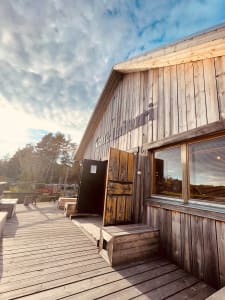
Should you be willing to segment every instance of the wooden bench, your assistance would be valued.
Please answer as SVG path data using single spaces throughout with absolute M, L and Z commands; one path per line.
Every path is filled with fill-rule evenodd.
M 65 205 L 67 202 L 71 202 L 75 203 L 77 202 L 77 198 L 61 197 L 60 197 L 57 202 L 57 207 L 60 209 L 64 210 L 65 206 Z
M 64 208 L 64 214 L 66 217 L 70 217 L 70 216 L 75 214 L 77 211 L 77 203 L 75 202 L 66 202 Z
M 3 232 L 5 223 L 7 218 L 7 214 L 9 213 L 1 211 L 0 214 L 0 237 L 2 237 Z
M 4 199 L 0 199 L 0 211 L 5 211 L 9 214 L 7 214 L 7 218 L 11 218 L 14 214 L 16 209 L 16 205 L 18 201 L 18 199 L 6 199 L 2 198 Z
M 158 252 L 159 246 L 159 230 L 150 227 L 146 225 L 140 224 L 134 224 L 130 225 L 108 226 L 102 228 L 100 235 L 99 252 L 102 257 L 112 266 L 129 262 L 136 260 L 150 257 Z

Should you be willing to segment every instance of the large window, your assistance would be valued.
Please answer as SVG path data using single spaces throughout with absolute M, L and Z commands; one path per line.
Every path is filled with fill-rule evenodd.
M 166 196 L 183 198 L 184 202 L 188 200 L 210 202 L 221 204 L 225 204 L 225 136 L 221 136 L 205 140 L 201 140 L 171 148 L 154 151 L 153 156 L 153 187 L 152 185 L 153 194 Z

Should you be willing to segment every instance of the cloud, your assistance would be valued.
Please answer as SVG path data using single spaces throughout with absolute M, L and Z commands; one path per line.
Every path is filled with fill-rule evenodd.
M 7 104 L 7 111 L 2 110 L 1 115 L 7 113 L 11 118 L 14 111 L 14 117 L 18 122 L 23 124 L 21 131 L 21 140 L 14 141 L 14 135 L 12 129 L 8 135 L 9 149 L 15 149 L 17 141 L 19 146 L 24 142 L 29 142 L 29 127 L 38 130 L 48 130 L 70 132 L 76 142 L 79 141 L 113 64 L 140 53 L 172 41 L 221 22 L 225 20 L 224 6 L 224 0 L 192 0 L 188 1 L 180 0 L 139 1 L 109 0 L 65 0 L 30 0 L 24 1 L 2 0 L 0 4 L 0 103 L 1 107 Z M 6 139 L 0 138 L 0 145 L 6 144 Z M 4 126 L 4 121 L 0 119 L 0 127 Z M 0 155 L 6 150 L 0 147 Z M 21 122 L 21 118 L 27 122 Z

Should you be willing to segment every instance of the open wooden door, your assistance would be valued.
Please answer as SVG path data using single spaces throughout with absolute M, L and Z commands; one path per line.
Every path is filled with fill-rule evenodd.
M 110 148 L 109 153 L 109 157 L 107 171 L 106 184 L 106 188 L 104 204 L 103 225 L 104 226 L 108 225 L 123 224 L 133 223 L 133 187 L 134 165 L 134 154 L 119 150 L 118 149 Z

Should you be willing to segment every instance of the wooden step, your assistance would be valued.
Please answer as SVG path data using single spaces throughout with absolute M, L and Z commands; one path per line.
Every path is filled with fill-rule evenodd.
M 159 245 L 159 230 L 155 229 L 143 224 L 134 224 L 130 225 L 126 225 L 112 226 L 102 227 L 100 235 L 99 252 L 102 257 L 112 266 L 129 262 L 136 260 L 147 258 L 158 253 Z

